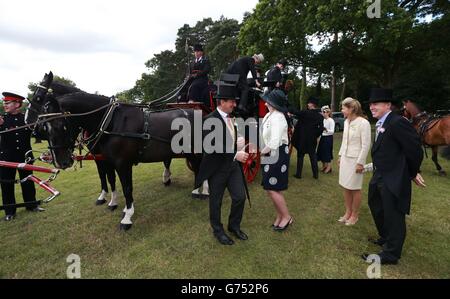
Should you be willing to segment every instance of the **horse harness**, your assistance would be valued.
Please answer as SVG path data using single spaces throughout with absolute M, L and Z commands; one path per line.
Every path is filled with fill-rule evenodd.
M 412 122 L 414 123 L 412 124 L 417 123 L 417 130 L 420 137 L 421 137 L 422 143 L 429 146 L 429 145 L 425 143 L 425 134 L 434 127 L 435 127 L 442 118 L 442 116 L 435 116 L 437 115 L 430 116 L 425 112 L 423 112 L 413 117 Z

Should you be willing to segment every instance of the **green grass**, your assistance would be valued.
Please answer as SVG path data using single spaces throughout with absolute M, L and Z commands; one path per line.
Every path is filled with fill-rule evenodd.
M 363 192 L 363 201 L 359 224 L 349 228 L 336 222 L 344 212 L 342 191 L 338 185 L 337 166 L 331 175 L 321 175 L 319 182 L 314 180 L 306 158 L 303 180 L 295 180 L 291 175 L 289 189 L 285 194 L 289 208 L 296 221 L 285 233 L 274 233 L 270 228 L 275 215 L 273 206 L 260 185 L 260 175 L 250 187 L 252 207 L 246 206 L 242 228 L 251 238 L 245 242 L 237 241 L 234 246 L 222 246 L 213 238 L 208 218 L 208 202 L 190 199 L 190 195 L 193 179 L 183 160 L 173 161 L 173 185 L 165 188 L 161 182 L 163 163 L 141 164 L 134 168 L 134 192 L 135 204 L 134 227 L 128 232 L 119 231 L 120 215 L 125 203 L 119 186 L 121 208 L 112 213 L 94 205 L 100 189 L 94 162 L 84 162 L 82 169 L 62 172 L 52 185 L 63 194 L 45 207 L 47 211 L 39 214 L 29 213 L 20 208 L 16 219 L 11 222 L 0 221 L 0 278 L 66 278 L 67 258 L 72 252 L 81 256 L 81 274 L 83 278 L 332 278 L 366 278 L 367 265 L 359 257 L 362 252 L 378 252 L 378 247 L 367 243 L 367 237 L 377 235 L 367 204 L 367 184 L 371 176 L 366 174 Z M 407 237 L 401 262 L 398 266 L 382 266 L 382 278 L 450 278 L 450 177 L 438 177 L 430 159 L 426 159 L 422 168 L 428 187 L 422 190 L 414 187 L 412 214 L 407 220 Z M 226 226 L 231 199 L 226 195 L 223 206 L 223 218 Z M 295 170 L 295 151 L 291 160 L 290 176 Z M 442 165 L 450 174 L 450 163 L 442 160 Z M 40 198 L 47 197 L 45 193 L 39 191 Z M 336 141 L 342 137 L 338 133 Z M 335 143 L 335 153 L 339 149 Z

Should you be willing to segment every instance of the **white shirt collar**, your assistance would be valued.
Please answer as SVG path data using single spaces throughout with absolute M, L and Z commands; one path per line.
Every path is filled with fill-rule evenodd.
M 228 116 L 228 114 L 224 112 L 218 107 L 217 110 L 222 117 L 222 118 L 226 119 Z

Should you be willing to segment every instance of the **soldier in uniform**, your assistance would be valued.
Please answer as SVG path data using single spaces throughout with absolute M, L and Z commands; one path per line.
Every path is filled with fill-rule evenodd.
M 273 83 L 273 87 L 268 87 L 268 92 L 270 92 L 275 89 L 279 89 L 284 90 L 284 85 L 282 72 L 285 68 L 287 65 L 287 60 L 285 59 L 281 59 L 273 68 L 269 70 L 267 74 L 266 81 L 269 82 Z
M 205 90 L 208 86 L 208 74 L 211 70 L 211 66 L 208 58 L 204 56 L 203 46 L 197 43 L 194 47 L 195 60 L 191 63 L 190 68 L 190 75 L 193 81 L 190 87 L 189 96 L 189 101 L 198 102 L 205 102 L 204 95 Z M 204 103 L 208 105 L 210 103 Z
M 24 162 L 26 152 L 31 150 L 30 140 L 32 131 L 28 128 L 8 133 L 2 134 L 0 141 L 0 160 L 12 162 Z M 20 110 L 24 97 L 8 92 L 3 93 L 4 98 L 3 101 L 5 113 L 3 116 L 0 116 L 0 131 L 12 129 L 25 125 L 24 119 L 24 115 Z M 0 171 L 1 186 L 3 205 L 13 205 L 16 203 L 14 191 L 14 182 L 16 175 L 16 169 L 12 168 L 1 168 Z M 21 184 L 22 192 L 25 203 L 30 202 L 25 208 L 29 211 L 38 212 L 44 210 L 35 203 L 36 199 L 36 190 L 32 181 L 27 181 Z M 5 207 L 6 221 L 10 221 L 15 217 L 16 211 L 16 207 Z M 23 179 L 32 174 L 32 171 L 18 170 L 20 179 Z

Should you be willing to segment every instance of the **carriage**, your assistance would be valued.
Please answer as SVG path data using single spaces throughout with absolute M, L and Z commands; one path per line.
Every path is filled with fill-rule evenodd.
M 78 140 L 94 153 L 93 160 L 105 159 L 118 174 L 126 202 L 120 227 L 126 230 L 131 228 L 132 224 L 131 218 L 134 213 L 132 182 L 132 167 L 139 163 L 147 163 L 162 162 L 170 164 L 172 158 L 182 157 L 187 159 L 194 173 L 198 172 L 202 154 L 190 147 L 180 155 L 175 154 L 171 144 L 176 134 L 185 133 L 194 143 L 196 133 L 194 122 L 199 113 L 202 117 L 215 109 L 214 100 L 214 87 L 208 93 L 209 104 L 183 102 L 182 94 L 189 90 L 188 79 L 179 87 L 162 98 L 147 104 L 136 104 L 120 103 L 113 98 L 77 91 L 58 96 L 50 89 L 53 79 L 53 74 L 46 74 L 34 94 L 27 111 L 26 122 L 35 125 L 35 131 L 43 135 L 49 144 L 48 148 L 54 165 L 58 168 L 65 169 L 72 166 L 75 161 L 83 160 L 85 156 L 74 157 L 73 152 Z M 259 118 L 268 113 L 261 97 L 263 91 L 253 88 L 249 97 L 250 113 L 237 115 L 247 120 L 244 128 L 258 132 Z M 250 182 L 254 180 L 260 167 L 260 154 L 257 149 L 259 144 L 259 134 L 253 134 L 256 138 L 255 143 L 248 132 L 244 131 L 247 142 L 252 141 L 252 152 L 244 168 L 246 179 Z M 190 125 L 187 132 L 172 130 L 173 120 L 186 120 Z M 234 75 L 224 74 L 221 79 L 236 84 L 238 78 Z
M 240 134 L 246 138 L 246 150 L 249 154 L 247 161 L 243 166 L 244 175 L 248 183 L 252 183 L 255 179 L 260 168 L 259 135 L 257 133 L 255 146 L 250 146 L 250 132 L 259 132 L 259 120 L 265 116 L 268 111 L 263 100 L 261 98 L 264 91 L 252 86 L 249 92 L 248 104 L 247 107 L 249 112 L 244 114 L 239 112 L 235 113 L 235 116 L 240 117 L 245 121 L 252 120 L 246 123 L 254 128 L 245 127 L 244 129 L 238 128 Z M 165 107 L 169 108 L 192 109 L 199 111 L 201 111 L 204 117 L 216 109 L 216 106 L 214 98 L 217 91 L 216 85 L 210 82 L 204 93 L 204 97 L 201 102 L 187 102 L 189 91 L 189 79 L 187 79 L 187 84 L 176 95 L 176 102 L 170 102 L 165 104 Z M 220 77 L 219 81 L 236 86 L 240 75 L 228 74 L 224 73 Z M 262 86 L 273 86 L 273 82 L 265 82 Z M 192 170 L 192 166 L 188 163 L 188 168 Z

